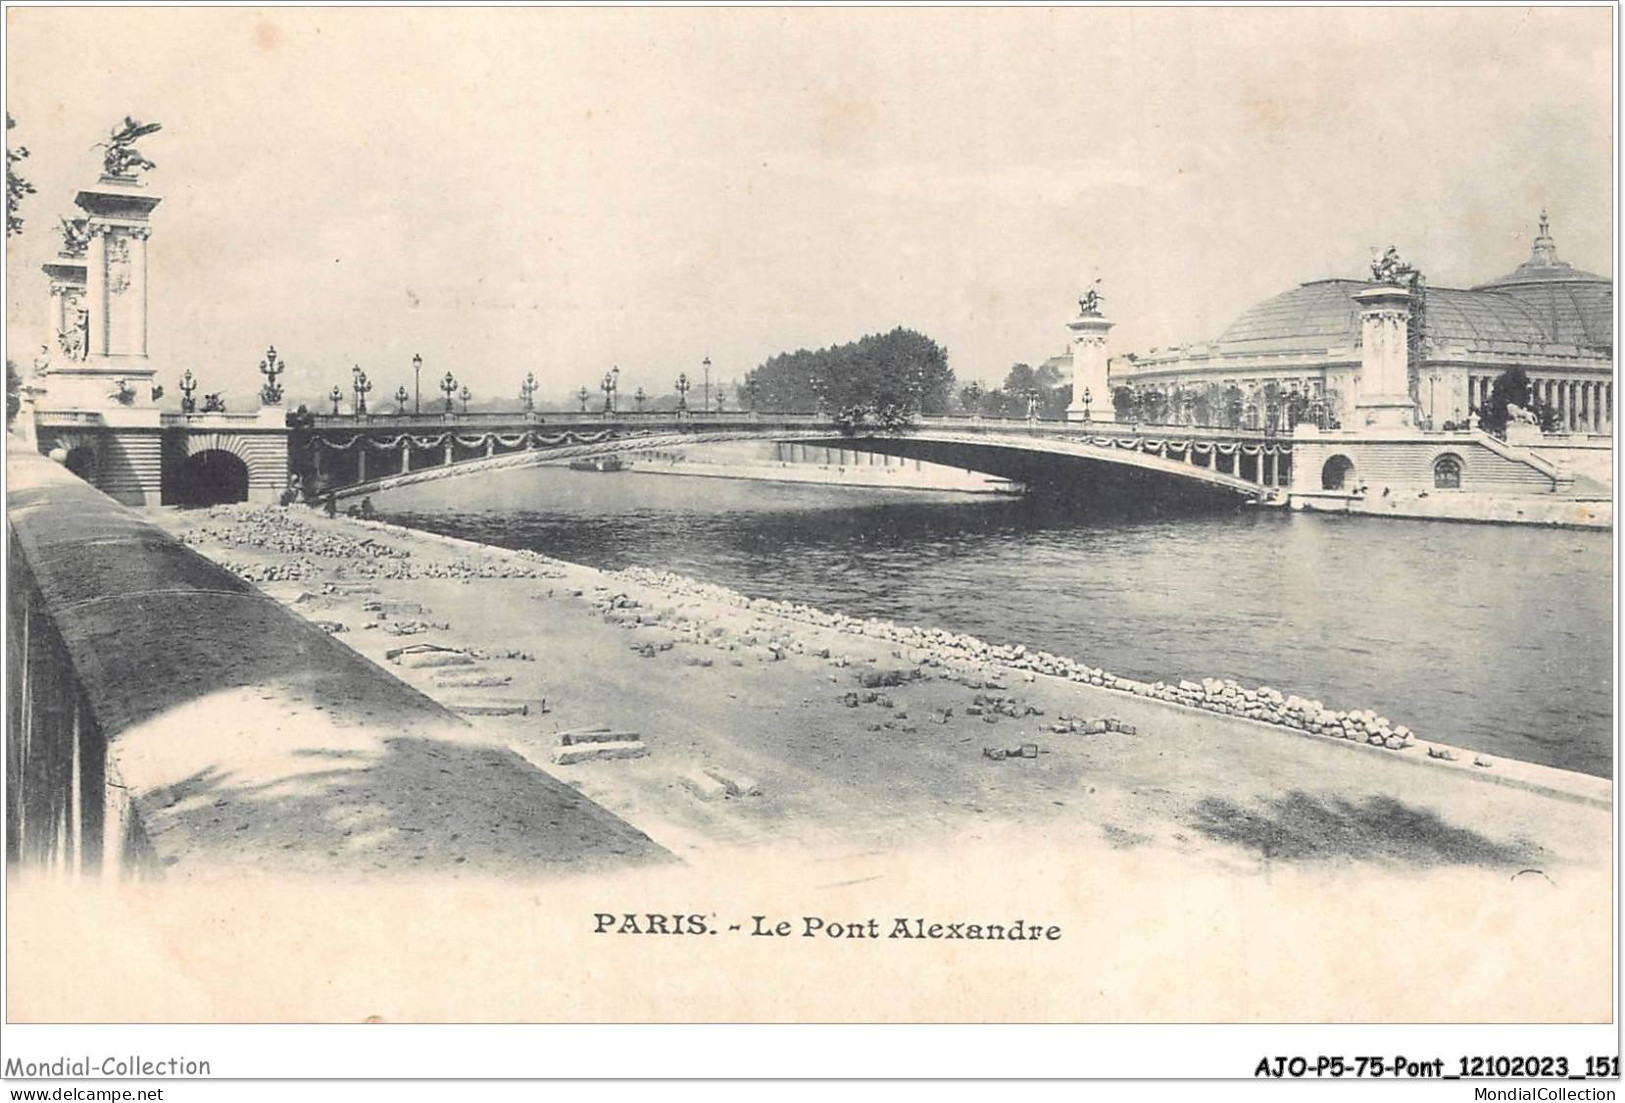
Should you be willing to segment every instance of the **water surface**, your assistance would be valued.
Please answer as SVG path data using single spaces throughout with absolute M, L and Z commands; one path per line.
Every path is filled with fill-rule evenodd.
M 1429 738 L 1604 776 L 1611 774 L 1611 540 L 1605 533 L 1309 515 L 1251 509 L 1215 515 L 1154 518 L 1086 515 L 1081 507 L 1008 499 L 532 467 L 420 484 L 378 495 L 373 503 L 386 517 L 422 528 L 612 569 L 633 565 L 669 569 L 757 596 L 806 602 L 830 610 L 968 632 L 993 642 L 1027 644 L 1146 680 L 1217 676 L 1319 698 L 1332 708 L 1373 708 Z

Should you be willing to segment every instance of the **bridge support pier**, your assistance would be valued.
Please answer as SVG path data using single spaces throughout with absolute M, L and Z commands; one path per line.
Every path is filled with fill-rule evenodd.
M 400 459 L 399 470 L 401 474 L 407 474 L 410 470 L 410 439 L 403 439 L 400 448 Z

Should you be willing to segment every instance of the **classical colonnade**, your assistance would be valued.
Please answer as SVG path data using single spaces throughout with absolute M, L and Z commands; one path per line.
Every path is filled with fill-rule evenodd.
M 1531 379 L 1532 392 L 1538 399 L 1558 412 L 1558 427 L 1573 432 L 1608 433 L 1612 429 L 1613 385 L 1611 381 L 1536 377 Z M 1474 409 L 1482 409 L 1488 399 L 1495 375 L 1488 374 L 1480 375 L 1469 375 L 1469 402 Z

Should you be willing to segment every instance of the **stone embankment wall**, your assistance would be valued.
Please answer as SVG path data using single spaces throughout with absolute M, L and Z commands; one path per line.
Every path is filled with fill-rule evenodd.
M 1475 432 L 1455 435 L 1431 434 L 1413 439 L 1362 438 L 1356 433 L 1321 435 L 1302 434 L 1293 440 L 1294 491 L 1315 492 L 1322 489 L 1322 471 L 1329 460 L 1340 455 L 1353 463 L 1353 469 L 1345 479 L 1345 488 L 1363 485 L 1369 488 L 1433 489 L 1435 464 L 1448 455 L 1461 463 L 1461 491 L 1522 495 L 1549 494 L 1556 490 L 1555 468 L 1520 449 L 1493 446 Z
M 156 505 L 160 499 L 164 465 L 162 432 L 158 427 L 106 429 L 93 425 L 66 425 L 44 424 L 38 430 L 39 451 L 44 454 L 58 450 L 70 456 L 95 486 L 118 502 L 133 506 Z
M 417 869 L 450 853 L 469 866 L 544 868 L 564 851 L 572 858 L 651 857 L 660 852 L 639 832 L 508 751 L 461 748 L 465 722 L 282 605 L 47 459 L 18 450 L 8 462 L 11 595 L 6 652 L 11 680 L 7 722 L 9 858 L 71 871 L 112 873 L 237 864 L 259 869 Z M 363 846 L 340 812 L 363 816 L 372 832 Z M 541 810 L 550 826 L 540 844 L 524 820 Z M 461 809 L 455 823 L 436 808 L 450 801 Z M 447 767 L 468 758 L 466 779 Z

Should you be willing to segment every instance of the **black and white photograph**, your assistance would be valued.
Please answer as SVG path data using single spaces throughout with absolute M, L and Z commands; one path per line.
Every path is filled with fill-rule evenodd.
M 5 1079 L 21 1086 L 211 1078 L 668 1075 L 680 1068 L 627 1045 L 615 1066 L 508 1049 L 475 1068 L 406 1040 L 405 1024 L 851 1024 L 1249 1027 L 1175 1052 L 1047 1045 L 987 1076 L 1618 1080 L 1614 477 L 1617 7 L 556 8 L 7 6 L 6 452 Z M 68 1043 L 92 1025 L 324 1024 L 347 1032 L 323 1055 L 146 1042 Z M 873 1075 L 881 1065 L 808 1050 L 779 1064 L 744 1045 L 708 1075 Z M 895 1076 L 969 1075 L 999 1055 L 972 1045 L 893 1053 Z M 1269 1043 L 1265 1027 L 1388 1029 L 1381 1047 Z

